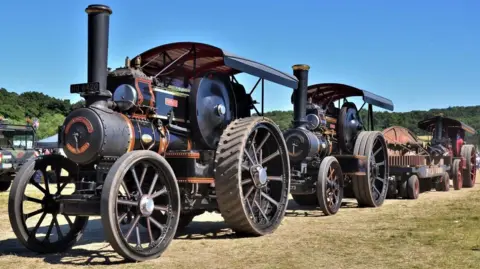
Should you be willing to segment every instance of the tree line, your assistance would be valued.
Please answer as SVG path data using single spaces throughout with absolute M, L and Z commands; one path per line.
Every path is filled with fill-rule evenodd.
M 64 100 L 49 96 L 40 92 L 30 91 L 19 94 L 0 88 L 0 116 L 7 119 L 16 124 L 25 124 L 27 117 L 31 118 L 38 117 L 40 125 L 36 135 L 40 139 L 56 134 L 58 128 L 63 122 L 66 115 L 76 108 L 83 106 L 84 100 L 72 104 L 69 100 Z M 417 110 L 408 112 L 374 112 L 374 122 L 376 130 L 382 130 L 390 126 L 397 125 L 405 127 L 411 130 L 418 135 L 426 135 L 426 133 L 417 127 L 417 123 L 422 120 L 442 113 L 445 116 L 457 119 L 471 126 L 476 130 L 480 130 L 480 106 L 457 106 L 440 109 L 433 109 L 421 111 Z M 283 131 L 292 126 L 293 111 L 271 111 L 264 114 L 276 122 Z M 480 137 L 478 134 L 466 137 L 468 142 L 478 145 L 480 144 Z M 361 109 L 360 115 L 366 123 L 366 109 Z

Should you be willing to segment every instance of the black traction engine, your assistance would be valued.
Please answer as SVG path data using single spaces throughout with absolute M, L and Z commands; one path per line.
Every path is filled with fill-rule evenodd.
M 61 252 L 73 246 L 80 238 L 90 216 L 100 216 L 107 240 L 118 253 L 128 260 L 139 261 L 159 257 L 168 246 L 177 232 L 188 225 L 194 217 L 206 211 L 220 212 L 227 223 L 234 231 L 257 236 L 273 232 L 283 219 L 287 205 L 290 182 L 290 166 L 285 141 L 278 126 L 268 118 L 250 115 L 250 110 L 255 109 L 253 100 L 233 75 L 243 72 L 261 77 L 263 92 L 263 78 L 287 86 L 296 86 L 297 80 L 270 67 L 230 54 L 210 45 L 190 42 L 171 43 L 154 48 L 126 61 L 125 66 L 114 70 L 107 70 L 108 40 L 110 8 L 102 5 L 91 5 L 85 10 L 88 14 L 88 83 L 71 85 L 71 93 L 79 93 L 86 101 L 85 107 L 74 110 L 66 118 L 59 131 L 59 139 L 67 158 L 57 155 L 43 156 L 24 165 L 18 174 L 10 194 L 9 211 L 12 227 L 19 240 L 30 250 L 43 253 Z M 39 209 L 24 216 L 22 206 L 28 200 L 40 205 Z M 27 189 L 36 190 L 43 198 L 24 196 Z M 48 177 L 48 169 L 56 173 L 55 184 Z M 28 229 L 27 220 L 37 220 L 33 229 Z M 42 222 L 50 228 L 40 233 Z
M 291 194 L 296 203 L 302 206 L 319 206 L 325 215 L 332 215 L 337 213 L 342 203 L 343 198 L 355 198 L 360 206 L 377 207 L 382 205 L 386 195 L 388 184 L 388 163 L 386 143 L 381 132 L 373 131 L 373 121 L 372 104 L 392 110 L 393 106 L 390 100 L 350 86 L 342 84 L 327 83 L 308 86 L 308 65 L 294 65 L 294 73 L 299 81 L 299 86 L 292 95 L 292 102 L 294 106 L 294 128 L 287 130 L 284 134 L 290 158 L 292 175 Z M 368 104 L 368 124 L 363 123 L 355 104 L 345 99 L 351 96 L 363 96 L 364 101 Z M 366 126 L 370 126 L 371 131 L 367 131 Z M 344 104 L 339 105 L 342 99 Z M 333 105 L 338 101 L 338 106 Z

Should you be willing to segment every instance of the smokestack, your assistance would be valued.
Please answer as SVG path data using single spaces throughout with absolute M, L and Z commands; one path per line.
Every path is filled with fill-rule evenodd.
M 99 82 L 100 86 L 100 94 L 95 96 L 90 96 L 86 97 L 87 106 L 97 101 L 106 101 L 111 97 L 111 93 L 107 89 L 107 81 L 108 69 L 107 71 L 108 51 L 109 25 L 109 17 L 112 13 L 110 7 L 103 5 L 89 5 L 85 10 L 88 15 L 88 82 Z
M 293 100 L 294 110 L 294 117 L 293 124 L 295 128 L 302 127 L 306 125 L 306 109 L 307 99 L 308 77 L 308 73 L 310 66 L 303 64 L 298 64 L 293 66 L 292 67 L 294 76 L 299 80 L 298 86 L 296 90 L 294 90 L 294 96 Z
M 440 116 L 437 116 L 435 127 L 435 135 L 434 139 L 436 140 L 440 140 L 442 138 L 443 120 L 443 115 L 438 115 Z

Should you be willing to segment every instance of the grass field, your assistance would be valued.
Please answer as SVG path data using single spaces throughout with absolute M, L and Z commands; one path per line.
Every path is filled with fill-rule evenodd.
M 287 216 L 278 230 L 270 235 L 257 238 L 238 238 L 224 225 L 220 216 L 216 214 L 205 214 L 196 218 L 189 228 L 172 243 L 160 259 L 131 265 L 124 262 L 104 241 L 102 230 L 98 219 L 91 220 L 83 240 L 67 253 L 55 255 L 37 255 L 27 250 L 15 239 L 10 227 L 7 211 L 8 193 L 0 193 L 0 214 L 4 216 L 0 222 L 0 268 L 77 268 L 81 267 L 110 268 L 258 268 L 453 268 L 480 268 L 480 183 L 475 188 L 443 193 L 434 191 L 422 194 L 418 200 L 387 200 L 381 208 L 357 208 L 354 201 L 344 206 L 336 216 L 325 217 L 318 211 L 300 211 L 294 202 L 290 202 Z

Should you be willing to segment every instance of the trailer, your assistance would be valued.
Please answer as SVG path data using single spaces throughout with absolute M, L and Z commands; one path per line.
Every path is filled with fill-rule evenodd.
M 433 190 L 446 192 L 450 190 L 450 180 L 452 180 L 454 189 L 459 190 L 463 187 L 473 187 L 476 175 L 475 162 L 475 150 L 474 145 L 463 144 L 465 132 L 475 133 L 474 129 L 467 125 L 456 120 L 444 117 L 441 115 L 418 122 L 418 127 L 432 133 L 430 141 L 425 145 L 412 131 L 400 126 L 392 126 L 382 131 L 388 147 L 389 171 L 389 185 L 387 198 L 417 199 L 420 193 Z M 456 140 L 458 143 L 451 142 Z

